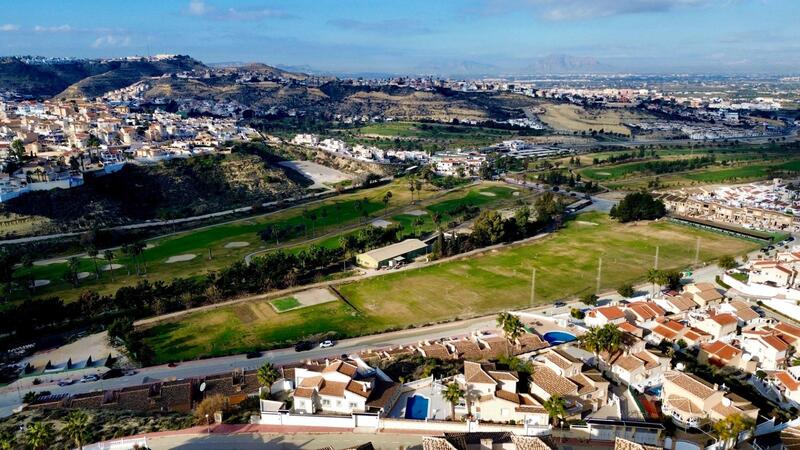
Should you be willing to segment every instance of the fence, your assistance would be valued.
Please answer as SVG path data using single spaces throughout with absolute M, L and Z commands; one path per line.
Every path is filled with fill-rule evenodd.
M 83 450 L 131 450 L 135 448 L 147 448 L 147 440 L 146 436 L 141 438 L 124 438 L 119 440 L 102 442 L 83 446 Z

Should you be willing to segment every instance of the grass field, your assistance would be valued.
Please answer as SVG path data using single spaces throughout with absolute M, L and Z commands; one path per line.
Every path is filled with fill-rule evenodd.
M 50 284 L 36 289 L 35 296 L 58 295 L 68 301 L 75 299 L 83 290 L 92 289 L 104 294 L 113 294 L 121 286 L 133 284 L 144 278 L 152 282 L 160 280 L 168 281 L 176 277 L 186 277 L 204 274 L 224 267 L 252 252 L 272 247 L 261 240 L 258 232 L 272 225 L 291 231 L 287 241 L 298 246 L 295 250 L 299 250 L 308 241 L 329 247 L 338 246 L 340 234 L 321 239 L 314 237 L 344 226 L 354 226 L 364 221 L 355 206 L 357 201 L 367 197 L 366 209 L 370 214 L 371 219 L 384 213 L 383 195 L 388 191 L 394 193 L 389 208 L 400 206 L 410 207 L 410 195 L 406 185 L 401 181 L 389 185 L 340 196 L 315 204 L 288 209 L 271 214 L 203 228 L 149 241 L 152 246 L 144 251 L 142 259 L 147 271 L 147 277 L 136 277 L 132 259 L 121 251 L 116 251 L 114 263 L 125 266 L 110 273 L 102 270 L 99 278 L 92 277 L 83 279 L 76 288 L 63 279 L 68 264 L 64 262 L 16 270 L 15 277 L 29 276 L 34 279 L 50 280 Z M 434 199 L 435 191 L 423 190 L 421 209 L 431 202 L 434 208 L 441 202 L 446 209 L 462 203 L 472 203 L 478 206 L 509 199 L 513 189 L 493 184 L 488 184 L 478 187 L 465 187 Z M 94 262 L 90 259 L 81 257 L 79 271 L 94 272 Z M 193 260 L 167 264 L 168 258 L 178 255 L 198 255 Z M 410 232 L 413 217 L 403 216 L 399 222 Z M 315 224 L 302 215 L 304 211 L 316 213 L 317 219 Z M 428 216 L 424 216 L 428 230 L 433 230 L 433 225 Z M 17 299 L 25 298 L 23 291 L 16 291 Z M 496 194 L 492 197 L 480 194 L 482 190 Z M 96 263 L 101 267 L 108 263 L 99 258 Z M 247 243 L 247 246 L 231 246 L 232 243 Z M 283 238 L 279 244 L 287 244 Z
M 629 137 L 631 130 L 622 124 L 627 121 L 649 116 L 624 109 L 617 109 L 587 110 L 577 105 L 567 104 L 548 104 L 543 106 L 545 110 L 544 114 L 539 115 L 539 119 L 552 128 L 559 130 L 580 132 L 593 130 L 598 131 L 602 129 L 607 132 L 620 133 Z
M 556 234 L 536 242 L 413 270 L 392 273 L 338 286 L 339 290 L 357 310 L 339 301 L 278 314 L 270 308 L 260 308 L 258 302 L 244 303 L 189 315 L 161 323 L 145 330 L 145 339 L 153 348 L 159 362 L 236 353 L 290 343 L 302 337 L 325 332 L 334 332 L 341 336 L 350 336 L 474 315 L 484 314 L 529 305 L 531 269 L 537 268 L 536 303 L 541 304 L 595 290 L 598 259 L 603 258 L 601 290 L 613 289 L 626 282 L 641 280 L 652 265 L 656 246 L 660 247 L 660 268 L 683 268 L 692 263 L 697 239 L 701 242 L 700 259 L 706 261 L 725 255 L 740 255 L 759 246 L 755 243 L 663 221 L 633 224 L 618 224 L 601 213 L 588 213 L 580 216 Z
M 275 308 L 279 312 L 283 312 L 301 306 L 301 303 L 294 297 L 286 297 L 282 298 L 276 299 L 269 301 Z

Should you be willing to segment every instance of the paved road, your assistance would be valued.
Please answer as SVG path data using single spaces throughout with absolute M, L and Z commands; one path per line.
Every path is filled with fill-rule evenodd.
M 184 435 L 157 437 L 148 439 L 148 448 L 155 450 L 177 449 L 184 450 L 217 450 L 221 449 L 232 450 L 295 449 L 318 449 L 330 446 L 334 448 L 348 448 L 371 442 L 376 449 L 396 450 L 401 448 L 412 449 L 421 449 L 422 437 L 418 435 L 408 434 L 373 433 L 326 433 L 322 434 L 308 433 L 286 434 L 262 434 L 258 433 L 226 435 Z

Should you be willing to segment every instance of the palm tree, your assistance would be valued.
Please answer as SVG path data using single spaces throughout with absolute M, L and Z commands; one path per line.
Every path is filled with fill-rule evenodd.
M 48 448 L 52 445 L 54 437 L 53 429 L 51 423 L 39 422 L 32 422 L 27 428 L 25 432 L 25 441 L 30 448 L 34 450 L 44 450 Z
M 420 200 L 421 200 L 421 196 L 420 198 L 422 187 L 422 182 L 418 179 L 415 178 L 414 181 L 415 188 L 417 193 L 417 199 Z
M 464 397 L 464 392 L 457 383 L 452 382 L 447 385 L 442 394 L 445 399 L 451 404 L 451 420 L 456 420 L 455 413 L 455 407 L 459 400 Z
M 566 401 L 558 394 L 554 394 L 542 404 L 551 419 L 556 426 L 560 425 L 565 418 L 566 414 Z
M 112 283 L 114 280 L 114 271 L 113 267 L 114 253 L 112 250 L 105 250 L 103 254 L 104 259 L 108 262 L 108 266 L 111 277 Z
M 661 274 L 659 270 L 654 268 L 648 270 L 646 277 L 647 281 L 653 285 L 652 295 L 655 295 L 655 288 L 661 278 Z
M 712 428 L 712 432 L 723 444 L 723 449 L 731 448 L 737 444 L 739 435 L 743 432 L 751 429 L 756 425 L 751 419 L 740 414 L 735 414 L 726 417 L 726 418 L 713 424 Z
M 616 325 L 611 323 L 600 327 L 592 327 L 580 338 L 585 348 L 597 355 L 602 352 L 615 353 L 622 345 L 622 333 Z
M 409 179 L 409 184 L 408 184 L 411 197 L 411 204 L 415 203 L 414 202 L 414 198 L 415 184 L 413 179 Z
M 507 312 L 503 312 L 498 315 L 497 320 L 498 327 L 501 328 L 505 336 L 509 341 L 514 342 L 524 331 L 523 325 L 518 316 Z
M 420 215 L 413 220 L 413 224 L 416 231 L 415 231 L 417 235 L 421 235 L 421 227 L 424 223 L 424 220 Z
M 84 411 L 77 410 L 70 413 L 67 417 L 67 422 L 62 431 L 67 437 L 75 442 L 76 446 L 79 450 L 82 450 L 85 441 L 88 437 L 89 419 L 88 415 Z
M 387 191 L 382 200 L 384 204 L 384 213 L 385 215 L 388 208 L 388 205 L 392 197 L 392 193 L 391 191 Z
M 14 450 L 16 443 L 15 435 L 11 431 L 5 430 L 0 434 L 0 450 Z
M 100 277 L 99 269 L 97 263 L 98 250 L 97 250 L 96 246 L 92 244 L 87 247 L 86 251 L 88 256 L 92 258 L 94 264 L 95 272 L 98 278 Z
M 273 383 L 280 378 L 280 374 L 271 362 L 267 362 L 257 370 L 257 378 L 260 384 L 268 390 L 268 394 Z

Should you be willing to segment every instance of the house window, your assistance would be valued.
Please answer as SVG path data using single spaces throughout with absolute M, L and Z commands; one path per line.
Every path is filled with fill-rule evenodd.
M 354 402 L 351 402 L 350 404 L 350 408 L 353 409 L 357 408 L 358 406 L 358 404 Z
M 340 407 L 342 404 L 341 400 L 337 400 L 336 405 L 338 407 Z
M 323 399 L 322 402 L 323 405 L 328 406 L 330 405 L 330 401 L 327 399 Z

